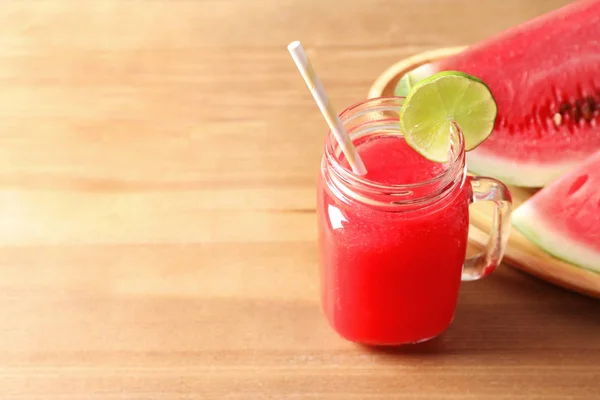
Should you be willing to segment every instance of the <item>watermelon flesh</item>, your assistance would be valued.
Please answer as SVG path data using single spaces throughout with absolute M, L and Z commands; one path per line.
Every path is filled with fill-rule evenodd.
M 513 215 L 513 225 L 534 243 L 548 252 L 561 259 L 584 268 L 600 273 L 600 150 L 587 159 L 577 167 L 537 193 L 518 208 Z
M 478 174 L 492 176 L 511 184 L 529 187 L 542 187 L 572 168 L 580 161 L 600 148 L 600 0 L 576 2 L 525 23 L 471 47 L 460 53 L 420 69 L 421 73 L 431 74 L 445 70 L 456 70 L 465 72 L 480 78 L 489 86 L 498 105 L 498 114 L 494 130 L 490 137 L 477 148 L 467 154 L 469 170 Z

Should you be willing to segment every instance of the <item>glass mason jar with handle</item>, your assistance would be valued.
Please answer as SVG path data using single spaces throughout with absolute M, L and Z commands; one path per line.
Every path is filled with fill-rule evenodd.
M 365 178 L 352 173 L 331 133 L 327 136 L 320 172 L 317 209 L 320 253 L 321 297 L 323 310 L 331 326 L 342 336 L 354 342 L 377 345 L 395 345 L 425 341 L 438 335 L 446 329 L 453 319 L 461 280 L 475 280 L 490 274 L 500 262 L 508 239 L 512 206 L 510 193 L 504 184 L 492 178 L 467 176 L 466 172 L 464 142 L 459 128 L 452 131 L 452 160 L 444 165 L 426 160 L 406 145 L 399 128 L 398 115 L 403 98 L 381 98 L 364 101 L 341 113 L 341 120 L 358 149 L 369 172 Z M 469 220 L 468 205 L 478 201 L 492 201 L 495 205 L 494 220 L 489 242 L 484 252 L 466 259 Z

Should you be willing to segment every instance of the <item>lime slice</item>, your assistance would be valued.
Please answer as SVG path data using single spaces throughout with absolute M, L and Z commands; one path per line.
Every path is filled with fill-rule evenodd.
M 451 71 L 444 71 L 424 79 L 413 86 L 403 104 L 400 114 L 400 125 L 406 141 L 414 149 L 428 159 L 438 162 L 448 162 L 451 155 L 451 134 L 454 122 L 459 126 L 464 136 L 466 151 L 474 149 L 490 135 L 494 126 L 497 111 L 497 107 L 490 90 L 480 79 L 461 72 Z

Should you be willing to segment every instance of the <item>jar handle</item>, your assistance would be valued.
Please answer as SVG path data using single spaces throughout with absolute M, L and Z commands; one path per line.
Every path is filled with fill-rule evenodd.
M 470 203 L 475 203 L 481 201 L 489 201 L 493 202 L 495 206 L 491 231 L 489 239 L 483 252 L 472 257 L 468 257 L 465 261 L 462 274 L 462 280 L 467 281 L 478 280 L 492 273 L 501 262 L 507 243 L 509 237 L 511 224 L 512 204 L 512 198 L 509 189 L 501 182 L 493 178 L 473 176 L 467 178 L 470 184 L 471 192 Z

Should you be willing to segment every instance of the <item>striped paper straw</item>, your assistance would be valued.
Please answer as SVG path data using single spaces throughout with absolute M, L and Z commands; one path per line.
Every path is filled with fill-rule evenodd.
M 335 111 L 331 103 L 320 80 L 316 74 L 300 42 L 294 41 L 288 45 L 288 50 L 311 92 L 326 121 L 350 165 L 354 173 L 358 175 L 365 175 L 367 171 L 361 158 L 360 157 L 356 148 L 353 144 L 338 115 Z

